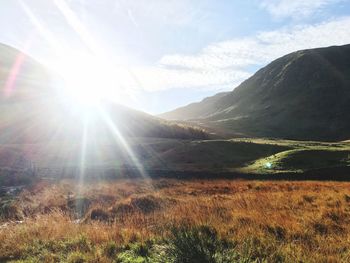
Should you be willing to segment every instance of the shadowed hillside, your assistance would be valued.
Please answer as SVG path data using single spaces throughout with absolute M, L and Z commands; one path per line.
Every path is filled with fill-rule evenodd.
M 348 139 L 350 135 L 350 125 L 348 118 L 350 111 L 350 45 L 338 46 L 298 51 L 277 59 L 256 73 L 231 92 L 226 94 L 219 94 L 194 104 L 160 115 L 165 118 L 181 120 L 194 120 L 206 126 L 223 130 L 232 134 L 260 137 L 274 137 L 304 140 L 315 140 L 332 141 Z

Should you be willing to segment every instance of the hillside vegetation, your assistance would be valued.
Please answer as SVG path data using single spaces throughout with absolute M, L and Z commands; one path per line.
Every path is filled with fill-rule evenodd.
M 217 95 L 161 115 L 164 118 L 180 120 L 191 120 L 204 126 L 217 129 L 217 132 L 227 134 L 244 137 L 259 137 L 282 138 L 301 140 L 335 141 L 349 139 L 350 135 L 350 124 L 347 119 L 350 108 L 350 45 L 297 51 L 279 58 L 258 71 L 231 92 Z

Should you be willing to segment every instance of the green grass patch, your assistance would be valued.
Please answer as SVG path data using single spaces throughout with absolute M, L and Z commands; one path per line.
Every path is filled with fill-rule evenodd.
M 294 172 L 302 172 L 314 169 L 350 166 L 350 151 L 342 150 L 331 150 L 325 149 L 321 150 L 317 149 L 316 150 L 308 149 L 295 149 L 293 150 L 286 151 L 264 158 L 260 159 L 256 161 L 250 165 L 241 170 L 248 172 L 265 173 Z

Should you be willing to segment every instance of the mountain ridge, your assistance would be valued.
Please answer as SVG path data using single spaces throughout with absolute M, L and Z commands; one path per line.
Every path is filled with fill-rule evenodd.
M 207 105 L 206 101 L 210 101 L 213 96 L 196 104 L 197 116 L 186 114 L 192 110 L 193 104 L 159 115 L 164 118 L 180 120 L 192 120 L 207 127 L 220 129 L 233 134 L 239 134 L 250 137 L 272 137 L 302 140 L 342 140 L 350 138 L 350 125 L 346 122 L 350 107 L 350 45 L 301 50 L 288 54 L 273 61 L 258 71 L 232 91 L 217 99 L 213 105 Z M 213 108 L 208 113 L 208 106 Z M 201 106 L 206 110 L 200 111 Z

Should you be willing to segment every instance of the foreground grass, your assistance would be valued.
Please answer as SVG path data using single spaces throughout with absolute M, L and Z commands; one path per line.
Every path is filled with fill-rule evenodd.
M 350 262 L 350 183 L 318 182 L 275 182 L 215 180 L 193 180 L 189 181 L 167 180 L 124 180 L 92 182 L 76 188 L 76 182 L 69 180 L 57 182 L 42 182 L 30 189 L 23 191 L 3 220 L 8 225 L 0 227 L 0 261 L 27 262 L 205 262 Z M 11 218 L 22 222 L 8 222 Z

